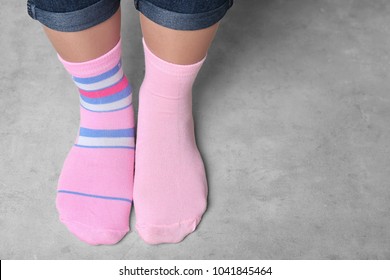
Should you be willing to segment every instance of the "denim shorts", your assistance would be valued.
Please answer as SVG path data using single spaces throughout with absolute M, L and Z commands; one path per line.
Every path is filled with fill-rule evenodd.
M 51 29 L 66 32 L 72 32 L 84 30 L 103 22 L 111 17 L 120 8 L 120 0 L 27 0 L 27 10 L 29 15 Z M 209 27 L 221 20 L 229 9 L 233 4 L 233 0 L 134 0 L 135 8 L 145 16 L 156 23 L 165 27 L 177 30 L 197 30 Z

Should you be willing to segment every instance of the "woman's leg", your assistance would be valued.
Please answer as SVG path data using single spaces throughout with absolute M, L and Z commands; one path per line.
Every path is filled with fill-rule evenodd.
M 193 64 L 200 61 L 205 57 L 218 28 L 218 23 L 204 29 L 191 31 L 175 30 L 167 28 L 155 23 L 147 18 L 142 14 L 140 14 L 140 20 L 143 36 L 146 44 L 152 52 L 161 59 L 171 63 L 184 65 Z
M 99 57 L 105 54 L 112 49 L 113 49 L 120 39 L 121 15 L 120 9 L 118 9 L 112 17 L 102 23 L 87 29 L 76 32 L 63 32 L 54 30 L 44 26 L 43 27 L 46 34 L 59 55 L 65 60 L 71 62 L 82 62 L 91 60 Z
M 45 1 L 31 0 L 29 13 L 45 25 L 44 29 L 59 56 L 60 61 L 71 75 L 80 93 L 80 128 L 75 144 L 71 149 L 64 163 L 58 183 L 56 204 L 60 218 L 70 231 L 80 239 L 90 244 L 115 244 L 129 231 L 129 217 L 132 201 L 133 172 L 134 162 L 134 122 L 131 89 L 123 73 L 121 60 L 120 21 L 119 1 L 95 0 L 85 1 L 67 0 Z M 47 11 L 48 7 L 56 11 L 62 8 L 69 8 L 70 4 L 75 4 L 75 10 L 60 13 Z M 79 3 L 88 3 L 83 7 L 78 7 Z
M 203 17 L 199 13 L 184 20 L 182 25 L 172 27 L 179 28 L 183 26 L 185 30 L 178 30 L 169 27 L 172 20 L 177 14 L 173 13 L 169 19 L 161 24 L 156 23 L 144 15 L 147 14 L 152 17 L 159 10 L 146 1 L 144 10 L 139 6 L 141 12 L 140 19 L 144 39 L 145 63 L 146 69 L 145 78 L 140 90 L 138 118 L 136 163 L 134 187 L 134 198 L 136 217 L 136 227 L 139 234 L 147 243 L 154 244 L 179 242 L 195 229 L 207 207 L 207 182 L 203 162 L 195 141 L 194 128 L 192 113 L 192 85 L 205 59 L 207 53 L 218 27 L 218 21 L 215 17 L 210 19 L 206 26 L 189 26 L 185 25 L 193 19 L 196 23 L 196 17 Z M 229 1 L 223 1 L 228 7 Z M 150 9 L 154 9 L 154 13 L 150 14 Z M 191 4 L 196 1 L 186 1 Z M 204 1 L 198 1 L 201 6 Z M 158 21 L 160 17 L 154 19 Z

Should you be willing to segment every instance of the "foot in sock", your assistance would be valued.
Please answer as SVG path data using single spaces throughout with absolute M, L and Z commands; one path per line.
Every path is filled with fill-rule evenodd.
M 145 78 L 140 90 L 137 132 L 137 145 L 134 188 L 134 204 L 136 216 L 136 230 L 144 241 L 151 244 L 180 242 L 185 236 L 194 231 L 206 209 L 207 191 L 207 184 L 203 162 L 195 142 L 192 112 L 192 85 L 204 60 L 192 65 L 178 65 L 166 62 L 156 56 L 149 50 L 144 41 L 146 71 Z
M 121 41 L 107 54 L 93 60 L 81 63 L 70 63 L 59 57 L 60 60 L 71 75 L 80 92 L 80 127 L 78 136 L 66 159 L 59 179 L 56 204 L 61 220 L 73 234 L 83 241 L 93 245 L 104 244 L 114 244 L 121 240 L 129 229 L 129 218 L 132 201 L 133 173 L 134 161 L 134 115 L 133 111 L 131 89 L 123 72 L 120 59 L 121 55 Z

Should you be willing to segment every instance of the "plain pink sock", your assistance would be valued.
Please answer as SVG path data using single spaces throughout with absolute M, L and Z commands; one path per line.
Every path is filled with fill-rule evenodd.
M 132 201 L 134 154 L 134 118 L 131 89 L 126 77 L 123 73 L 121 62 L 121 41 L 107 54 L 93 60 L 81 63 L 70 63 L 59 57 L 64 66 L 71 75 L 80 92 L 80 125 L 79 134 L 65 161 L 58 183 L 57 198 L 57 207 L 61 220 L 73 234 L 83 241 L 93 245 L 118 243 L 129 230 L 129 218 Z
M 136 230 L 144 241 L 151 244 L 180 242 L 185 236 L 194 231 L 206 209 L 207 191 L 207 184 L 203 162 L 195 142 L 192 112 L 192 85 L 205 59 L 193 65 L 178 65 L 166 62 L 156 56 L 151 52 L 143 40 L 144 44 L 146 71 L 145 78 L 140 90 L 137 135 L 137 145 L 134 190 L 134 204 L 136 216 Z

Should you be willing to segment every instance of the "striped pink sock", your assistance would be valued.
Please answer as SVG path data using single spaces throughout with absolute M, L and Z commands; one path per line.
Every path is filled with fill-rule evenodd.
M 134 201 L 137 231 L 144 241 L 151 244 L 180 242 L 187 235 L 195 230 L 206 208 L 207 184 L 203 162 L 195 142 L 192 112 L 192 85 L 204 60 L 192 65 L 178 65 L 166 62 L 156 56 L 149 50 L 144 42 L 146 70 L 146 75 L 140 90 L 137 135 L 137 146 L 134 187 Z
M 59 57 L 64 66 L 71 75 L 80 92 L 80 125 L 79 134 L 65 161 L 58 183 L 57 198 L 57 207 L 61 220 L 73 234 L 83 241 L 93 245 L 118 243 L 129 230 L 129 217 L 132 201 L 134 154 L 134 121 L 131 88 L 122 70 L 121 59 L 121 41 L 107 54 L 93 60 L 81 63 L 70 63 Z

